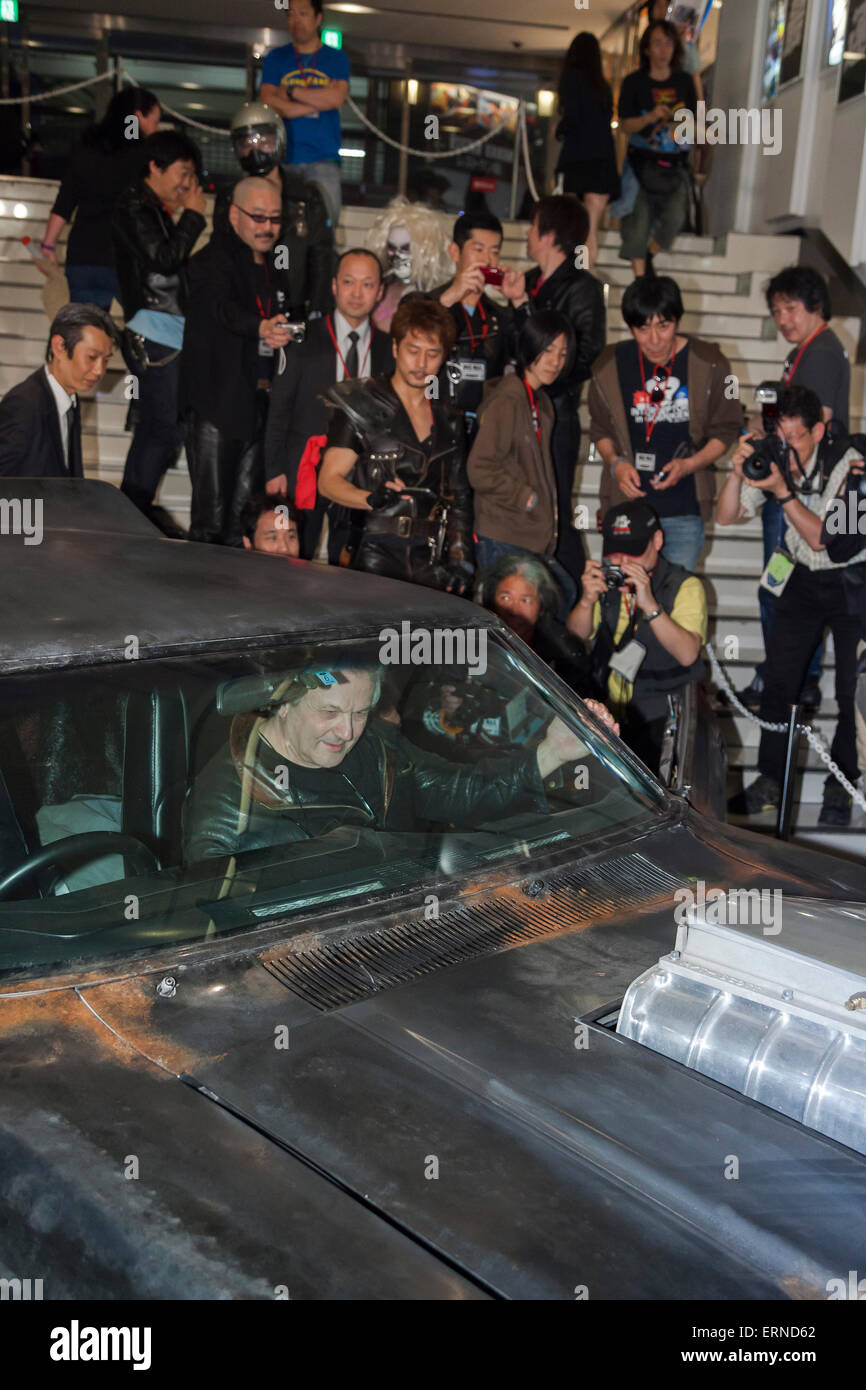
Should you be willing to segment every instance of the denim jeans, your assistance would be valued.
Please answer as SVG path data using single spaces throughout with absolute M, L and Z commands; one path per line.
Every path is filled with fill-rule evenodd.
M 180 354 L 161 344 L 144 340 L 150 365 L 146 367 L 131 359 L 130 364 L 138 382 L 138 408 L 134 436 L 125 463 L 122 491 L 143 510 L 151 505 L 164 473 L 176 460 L 183 436 L 183 428 L 178 419 L 178 390 L 180 370 Z
M 512 544 L 478 536 L 476 540 L 475 554 L 477 570 L 481 573 L 491 569 L 503 555 L 515 555 L 528 556 L 544 565 L 550 572 L 557 585 L 561 595 L 559 607 L 555 616 L 563 623 L 577 602 L 577 585 L 571 576 L 556 559 L 539 555 Z
M 291 164 L 287 167 L 317 185 L 322 193 L 332 226 L 336 229 L 340 216 L 342 204 L 340 165 L 338 161 L 325 160 L 306 163 Z
M 115 270 L 112 266 L 84 265 L 65 265 L 65 272 L 70 294 L 70 301 L 74 303 L 92 304 L 109 311 L 113 299 L 118 298 L 118 285 Z
M 766 566 L 774 550 L 780 544 L 780 504 L 773 498 L 768 498 L 763 506 L 761 514 L 763 533 L 763 559 Z M 764 650 L 768 650 L 769 635 L 776 602 L 776 597 L 759 584 L 758 593 Z M 806 679 L 809 683 L 820 679 L 823 654 L 823 638 L 819 642 L 811 658 Z M 764 678 L 765 672 L 765 661 L 756 664 L 755 672 L 757 677 Z M 783 537 L 785 528 L 783 523 L 781 531 Z
M 704 523 L 699 515 L 660 517 L 664 537 L 663 554 L 668 561 L 681 566 L 691 573 L 695 572 L 705 541 Z

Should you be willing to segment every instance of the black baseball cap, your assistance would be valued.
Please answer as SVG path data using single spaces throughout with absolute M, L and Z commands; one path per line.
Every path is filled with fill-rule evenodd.
M 624 554 L 630 556 L 638 556 L 644 553 L 652 537 L 661 525 L 657 513 L 647 501 L 636 500 L 609 507 L 602 524 L 603 554 Z

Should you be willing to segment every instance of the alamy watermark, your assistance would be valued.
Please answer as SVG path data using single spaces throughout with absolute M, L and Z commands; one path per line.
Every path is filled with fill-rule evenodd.
M 399 631 L 395 628 L 381 629 L 379 636 L 380 643 L 379 658 L 381 665 L 466 666 L 471 675 L 485 675 L 487 668 L 487 630 L 471 628 L 463 629 L 413 627 L 409 620 L 403 620 Z
M 692 911 L 707 923 L 713 925 L 746 926 L 761 926 L 764 935 L 778 935 L 782 926 L 782 891 L 778 889 L 745 889 L 725 890 L 713 887 L 708 890 L 704 881 L 699 879 L 694 888 L 680 888 L 675 891 L 674 898 L 677 905 L 674 911 L 674 919 L 677 925 L 685 925 Z
M 24 536 L 24 545 L 40 545 L 43 538 L 43 500 L 27 498 L 0 498 L 0 535 Z
M 762 146 L 762 152 L 766 157 L 780 154 L 782 143 L 782 110 L 777 107 L 767 108 L 732 108 L 728 110 L 707 106 L 706 101 L 697 101 L 696 115 L 686 108 L 678 110 L 674 116 L 672 134 L 677 144 L 688 145 L 748 144 Z

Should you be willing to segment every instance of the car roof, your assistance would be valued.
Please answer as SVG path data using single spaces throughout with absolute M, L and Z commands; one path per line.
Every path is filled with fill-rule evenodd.
M 13 672 L 124 660 L 134 636 L 139 657 L 192 653 L 293 636 L 325 641 L 369 634 L 406 620 L 418 626 L 498 625 L 498 621 L 474 604 L 423 587 L 323 565 L 246 552 L 228 547 L 166 539 L 114 486 L 90 480 L 4 479 L 0 488 L 0 529 L 9 530 L 2 499 L 43 500 L 43 535 L 38 545 L 22 535 L 0 534 L 0 588 L 5 608 L 0 638 L 0 671 Z

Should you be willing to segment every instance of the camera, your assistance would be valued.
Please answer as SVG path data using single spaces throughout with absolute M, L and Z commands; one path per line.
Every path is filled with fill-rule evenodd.
M 775 432 L 779 417 L 779 403 L 783 388 L 782 383 L 775 381 L 764 381 L 755 389 L 755 403 L 761 407 L 762 426 L 766 434 L 771 434 Z
M 485 283 L 501 287 L 504 277 L 504 269 L 499 267 L 480 266 Z
M 289 341 L 295 343 L 303 343 L 305 339 L 306 329 L 306 322 L 287 322 L 285 326 L 289 334 Z
M 771 466 L 774 462 L 783 475 L 787 477 L 787 465 L 790 446 L 774 432 L 754 441 L 754 453 L 743 462 L 742 469 L 744 477 L 751 482 L 764 481 L 770 476 Z
M 609 561 L 602 559 L 602 568 L 608 590 L 619 590 L 626 586 L 628 582 L 625 574 L 619 566 L 613 564 Z

